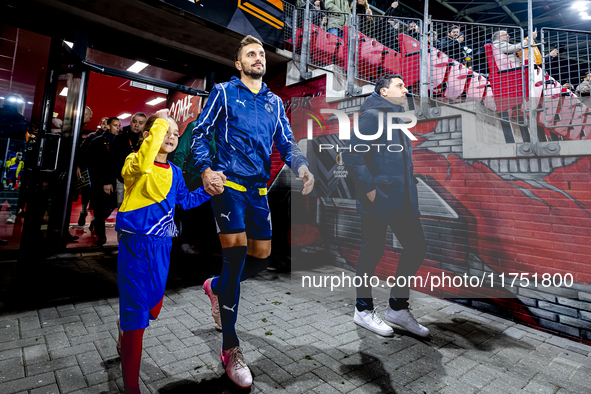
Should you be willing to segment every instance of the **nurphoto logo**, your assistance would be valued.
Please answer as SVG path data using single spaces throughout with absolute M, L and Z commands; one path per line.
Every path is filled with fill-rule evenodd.
M 320 113 L 327 113 L 335 115 L 339 123 L 339 139 L 343 141 L 351 140 L 351 129 L 357 138 L 364 141 L 376 141 L 381 137 L 384 131 L 384 120 L 382 116 L 378 117 L 378 127 L 373 134 L 362 134 L 359 129 L 359 114 L 354 112 L 353 121 L 353 127 L 351 128 L 350 118 L 344 110 L 330 109 L 321 109 Z M 417 124 L 417 119 L 413 113 L 402 113 L 388 112 L 386 118 L 386 126 L 387 140 L 391 142 L 393 131 L 399 129 L 412 140 L 418 140 L 409 130 Z M 379 152 L 383 149 L 392 152 L 400 152 L 404 149 L 402 145 L 398 144 L 361 144 L 342 146 L 331 144 L 319 144 L 319 152 L 326 150 L 331 150 L 353 152 L 367 152 L 373 148 Z M 307 139 L 313 139 L 313 123 L 312 119 L 308 119 L 307 126 Z M 410 119 L 409 123 L 403 122 Z

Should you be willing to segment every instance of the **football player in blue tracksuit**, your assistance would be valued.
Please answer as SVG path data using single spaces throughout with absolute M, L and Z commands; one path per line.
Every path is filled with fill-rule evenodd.
M 240 293 L 240 282 L 267 268 L 271 249 L 271 216 L 267 201 L 267 183 L 270 178 L 271 156 L 274 142 L 283 160 L 304 182 L 303 194 L 307 194 L 313 189 L 314 179 L 308 168 L 308 163 L 293 140 L 291 129 L 280 98 L 271 92 L 262 81 L 266 66 L 265 52 L 260 41 L 248 35 L 241 42 L 235 53 L 235 66 L 240 72 L 240 79 L 233 77 L 230 81 L 215 86 L 193 132 L 191 145 L 197 168 L 202 177 L 205 190 L 213 196 L 212 200 L 217 227 L 223 251 L 223 265 L 220 276 L 206 280 L 204 288 L 212 303 L 212 314 L 217 324 L 222 326 L 223 342 L 220 356 L 230 379 L 240 387 L 249 387 L 252 383 L 252 377 L 249 369 L 244 362 L 235 329 Z M 217 153 L 213 159 L 210 154 L 209 142 L 214 131 Z M 225 181 L 223 187 L 212 185 L 211 180 L 220 177 Z
M 116 230 L 119 234 L 119 245 L 117 279 L 120 299 L 120 336 L 118 345 L 121 349 L 121 361 L 126 394 L 140 393 L 138 380 L 142 349 L 143 334 L 151 319 L 156 319 L 160 313 L 169 267 L 172 238 L 178 234 L 174 221 L 175 204 L 180 204 L 185 209 L 195 208 L 211 198 L 202 188 L 191 192 L 186 188 L 181 169 L 167 161 L 167 155 L 178 146 L 178 127 L 175 121 L 168 116 L 168 110 L 160 110 L 147 121 L 144 139 L 138 152 L 132 153 L 127 157 L 121 173 L 124 180 L 125 190 L 124 199 L 117 216 Z M 221 179 L 217 178 L 212 182 L 221 184 Z

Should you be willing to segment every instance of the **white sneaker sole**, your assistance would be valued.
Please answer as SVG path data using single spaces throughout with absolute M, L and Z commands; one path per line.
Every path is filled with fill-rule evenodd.
M 401 324 L 396 321 L 390 320 L 386 314 L 385 317 L 384 315 L 386 321 L 392 324 L 394 324 L 406 331 L 407 331 L 415 335 L 425 338 L 429 337 L 430 335 L 429 331 L 428 331 L 425 333 L 419 333 L 411 330 L 405 327 Z
M 361 327 L 362 327 L 379 335 L 386 337 L 390 337 L 394 335 L 394 331 L 390 328 L 389 330 L 381 330 L 371 326 L 361 319 L 358 318 L 356 314 L 355 314 L 354 318 L 354 322 Z

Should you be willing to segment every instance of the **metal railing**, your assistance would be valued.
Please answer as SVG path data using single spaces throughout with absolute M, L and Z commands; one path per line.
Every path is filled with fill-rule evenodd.
M 591 139 L 591 98 L 589 90 L 589 81 L 591 77 L 591 32 L 577 31 L 559 29 L 543 28 L 541 32 L 542 38 L 542 54 L 547 54 L 536 59 L 541 66 L 543 78 L 543 83 L 536 93 L 536 98 L 542 97 L 543 117 L 537 121 L 554 134 L 569 140 Z
M 336 73 L 345 76 L 348 64 L 348 42 L 349 26 L 351 22 L 350 14 L 345 13 L 311 9 L 309 12 L 309 42 L 308 65 L 318 68 L 327 68 Z
M 521 60 L 520 54 L 526 43 L 523 29 L 519 27 L 443 21 L 434 21 L 429 26 L 428 36 L 430 44 L 429 69 L 428 75 L 430 98 L 437 104 L 442 103 L 460 106 L 464 109 L 522 126 L 528 124 L 525 115 L 527 99 L 527 68 Z
M 530 132 L 516 131 L 523 142 L 532 143 L 561 140 L 591 139 L 591 101 L 562 84 L 583 79 L 589 70 L 591 46 L 591 32 L 585 32 L 544 28 L 541 32 L 542 44 L 536 44 L 543 54 L 549 51 L 543 61 L 529 66 L 529 41 L 522 27 L 433 20 L 429 23 L 416 19 L 325 11 L 311 6 L 295 8 L 286 4 L 286 38 L 300 67 L 302 78 L 309 78 L 308 67 L 326 69 L 346 79 L 346 95 L 355 96 L 361 91 L 357 86 L 373 82 L 383 74 L 401 74 L 411 94 L 421 100 L 421 107 L 450 106 L 496 119 L 516 127 L 529 126 Z M 560 51 L 555 62 L 547 61 L 557 47 Z M 426 87 L 423 98 L 419 89 Z M 421 79 L 421 69 L 427 68 Z M 427 42 L 427 51 L 421 46 Z M 506 142 L 516 142 L 509 137 Z
M 412 95 L 419 96 L 420 67 L 421 63 L 420 43 L 423 26 L 422 21 L 418 19 L 402 19 L 395 17 L 364 15 L 357 15 L 356 78 L 373 83 L 382 74 L 400 74 Z

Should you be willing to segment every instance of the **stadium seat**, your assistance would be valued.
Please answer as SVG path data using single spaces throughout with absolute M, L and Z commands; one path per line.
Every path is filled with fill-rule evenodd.
M 430 81 L 429 90 L 433 91 L 441 87 L 447 75 L 447 71 L 450 58 L 444 53 L 432 47 L 431 46 L 431 50 L 430 57 L 428 67 L 428 80 Z
M 527 70 L 527 67 L 515 67 L 515 64 L 508 59 L 508 57 L 492 44 L 484 44 L 489 70 L 489 79 L 494 97 L 497 112 L 502 112 L 524 103 L 524 98 L 527 97 L 527 84 L 525 83 L 524 74 L 527 75 L 523 70 Z
M 486 88 L 488 82 L 486 78 L 482 75 L 473 71 L 468 74 L 468 86 L 466 92 L 466 102 L 481 102 L 485 94 Z
M 468 75 L 468 68 L 456 61 L 452 61 L 448 66 L 447 87 L 444 92 L 444 97 L 450 100 L 457 100 L 462 94 L 466 88 L 467 81 Z
M 382 66 L 383 57 L 385 52 L 385 47 L 378 42 L 368 37 L 361 33 L 359 33 L 357 67 L 357 73 L 359 77 L 368 80 L 373 80 L 377 78 Z
M 339 38 L 337 45 L 337 52 L 335 62 L 338 66 L 342 67 L 346 72 L 348 65 L 348 50 L 349 46 L 348 37 L 348 26 L 343 26 L 343 38 Z
M 334 62 L 337 50 L 337 44 L 339 40 L 339 37 L 333 34 L 327 32 L 315 25 L 311 24 L 311 36 L 310 43 L 311 45 L 310 58 L 322 65 L 334 64 Z
M 409 87 L 419 81 L 420 77 L 420 45 L 418 41 L 405 34 L 398 34 L 399 39 L 400 57 L 401 63 L 400 72 L 407 87 Z
M 382 65 L 382 70 L 384 74 L 401 74 L 401 54 L 392 49 L 384 47 L 384 53 Z

